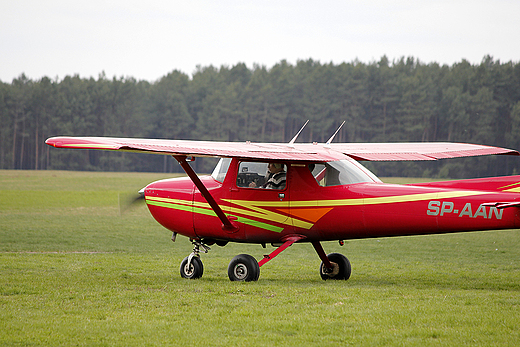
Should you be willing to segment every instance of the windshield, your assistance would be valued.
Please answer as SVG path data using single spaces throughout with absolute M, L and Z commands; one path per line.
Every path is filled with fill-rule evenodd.
M 367 169 L 355 161 L 347 160 L 336 161 L 323 163 L 317 163 L 309 167 L 312 173 L 319 185 L 324 187 L 329 186 L 345 185 L 357 183 L 370 182 L 381 182 L 378 178 Z
M 211 175 L 215 180 L 222 183 L 223 182 L 225 178 L 231 162 L 231 158 L 221 158 L 217 164 Z

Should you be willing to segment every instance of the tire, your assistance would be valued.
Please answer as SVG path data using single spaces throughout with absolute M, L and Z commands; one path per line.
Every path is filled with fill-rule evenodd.
M 200 258 L 196 256 L 194 256 L 191 261 L 191 263 L 189 267 L 188 266 L 188 258 L 190 257 L 183 258 L 185 259 L 181 262 L 180 271 L 181 277 L 189 279 L 197 279 L 203 276 L 203 264 Z
M 333 272 L 329 273 L 325 267 L 323 262 L 321 263 L 320 268 L 320 275 L 323 280 L 330 280 L 328 279 L 337 280 L 348 280 L 351 275 L 351 265 L 348 259 L 344 255 L 337 253 L 332 253 L 327 255 L 327 257 L 334 267 Z
M 257 281 L 259 277 L 260 271 L 259 265 L 255 258 L 247 254 L 241 254 L 234 257 L 229 264 L 228 269 L 228 276 L 231 281 Z

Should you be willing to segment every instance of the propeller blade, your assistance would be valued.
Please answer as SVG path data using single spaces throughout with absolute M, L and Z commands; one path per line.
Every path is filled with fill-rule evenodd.
M 131 193 L 119 193 L 119 206 L 120 216 L 132 209 L 133 209 L 141 205 L 145 200 L 144 189 L 143 189 L 137 193 L 139 194 Z

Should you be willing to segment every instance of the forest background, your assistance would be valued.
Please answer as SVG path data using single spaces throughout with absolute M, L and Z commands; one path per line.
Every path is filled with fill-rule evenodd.
M 473 65 L 464 60 L 451 66 L 434 63 L 425 64 L 412 57 L 391 61 L 384 55 L 378 62 L 365 63 L 357 61 L 339 64 L 323 64 L 312 59 L 299 61 L 293 65 L 284 60 L 269 68 L 257 65 L 249 69 L 244 63 L 229 67 L 198 67 L 191 77 L 176 70 L 154 82 L 138 81 L 131 77 L 107 78 L 103 72 L 97 78 L 81 78 L 77 75 L 53 80 L 47 77 L 34 81 L 23 74 L 9 83 L 0 82 L 0 169 L 48 169 L 124 171 L 181 172 L 181 168 L 171 157 L 130 153 L 60 150 L 44 145 L 45 138 L 58 135 L 135 137 L 227 141 L 289 142 L 306 120 L 311 121 L 297 142 L 325 142 L 344 120 L 345 125 L 336 137 L 334 142 L 377 142 L 450 141 L 494 145 L 520 150 L 520 62 L 501 63 L 486 55 L 480 64 Z M 477 177 L 520 173 L 520 159 L 511 155 L 447 160 L 436 162 L 362 163 L 381 176 L 403 176 L 448 178 Z M 193 163 L 197 172 L 210 172 L 212 162 L 198 159 Z

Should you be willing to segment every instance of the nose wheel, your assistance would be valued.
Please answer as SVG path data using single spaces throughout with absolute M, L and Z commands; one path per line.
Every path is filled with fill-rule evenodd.
M 194 247 L 193 251 L 190 255 L 183 259 L 181 263 L 180 270 L 181 277 L 189 279 L 196 279 L 202 277 L 203 273 L 203 264 L 200 258 L 200 251 L 207 253 L 210 249 L 210 247 L 197 240 L 192 240 Z
M 191 258 L 193 259 L 189 259 L 191 255 L 183 259 L 181 263 L 180 269 L 180 273 L 183 278 L 192 279 L 196 279 L 202 277 L 203 273 L 203 264 L 199 256 Z

